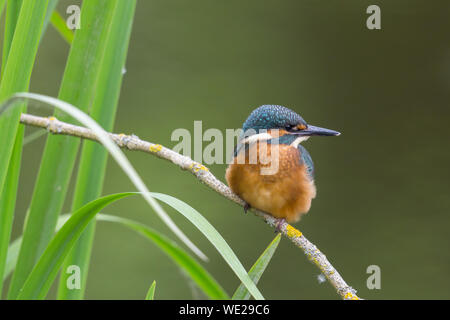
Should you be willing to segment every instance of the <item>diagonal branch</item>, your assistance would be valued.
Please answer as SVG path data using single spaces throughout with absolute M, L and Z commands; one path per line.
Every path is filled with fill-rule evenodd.
M 140 139 L 135 135 L 115 134 L 109 133 L 110 138 L 120 147 L 129 150 L 145 152 L 169 161 L 178 166 L 182 169 L 190 172 L 201 182 L 205 184 L 218 193 L 241 206 L 245 206 L 245 202 L 230 190 L 231 189 L 218 179 L 204 166 L 188 157 L 182 155 L 158 144 L 154 144 Z M 348 300 L 356 300 L 360 299 L 356 294 L 356 290 L 349 286 L 320 250 L 304 236 L 301 232 L 284 221 L 279 220 L 264 212 L 252 208 L 253 213 L 260 217 L 270 226 L 277 229 L 292 242 L 298 247 L 302 249 L 310 261 L 316 265 L 342 298 Z M 59 121 L 54 117 L 41 117 L 22 113 L 20 121 L 23 124 L 43 128 L 54 134 L 68 135 L 99 142 L 97 136 L 89 129 Z

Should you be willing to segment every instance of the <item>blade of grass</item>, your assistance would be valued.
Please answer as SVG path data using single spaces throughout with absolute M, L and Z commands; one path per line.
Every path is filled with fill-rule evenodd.
M 1 18 L 3 13 L 6 6 L 6 0 L 0 0 L 0 18 Z
M 145 300 L 154 300 L 155 291 L 156 287 L 156 281 L 153 281 L 153 282 L 148 291 L 146 296 Z
M 3 276 L 7 262 L 7 256 L 8 246 L 10 239 L 11 231 L 11 227 L 13 223 L 13 214 L 15 208 L 21 161 L 21 156 L 22 142 L 24 134 L 24 127 L 20 127 L 18 133 L 9 165 L 8 172 L 5 182 L 5 189 L 0 198 L 0 300 L 3 287 Z
M 220 234 L 200 213 L 190 206 L 182 201 L 169 195 L 157 193 L 152 193 L 152 197 L 164 202 L 173 208 L 184 216 L 201 231 L 222 256 L 233 271 L 249 291 L 254 298 L 258 300 L 263 300 L 264 298 L 257 288 L 255 284 L 250 278 L 242 264 L 224 239 Z
M 271 260 L 277 248 L 281 238 L 281 234 L 279 233 L 264 251 L 251 268 L 248 274 L 254 283 L 258 284 L 259 281 L 267 266 Z M 250 294 L 246 287 L 242 283 L 237 289 L 234 294 L 232 298 L 234 300 L 250 300 Z
M 15 268 L 16 265 L 19 252 L 22 239 L 22 237 L 19 237 L 10 243 L 8 249 L 6 262 L 4 270 L 5 270 L 3 277 L 3 281 L 5 281 Z
M 2 279 L 4 270 L 6 252 L 11 230 L 15 205 L 19 175 L 21 156 L 22 142 L 23 144 L 24 128 L 19 126 L 17 133 L 12 155 L 9 164 L 4 188 L 4 192 L 0 192 L 0 227 L 1 231 L 0 248 L 0 279 Z M 2 75 L 5 68 L 10 49 L 23 1 L 8 1 L 8 7 L 9 9 L 5 25 L 5 33 L 3 46 L 2 65 Z M 50 0 L 51 4 L 47 6 L 46 17 L 48 13 L 55 6 L 58 0 Z M 0 1 L 0 16 L 5 5 L 5 0 Z M 41 38 L 45 28 L 46 22 L 44 17 L 41 35 Z M 0 285 L 0 294 L 2 291 L 3 282 L 1 280 Z M 18 33 L 18 36 L 23 36 L 22 34 Z
M 17 133 L 12 156 L 10 160 L 3 192 L 0 193 L 0 227 L 1 231 L 0 250 L 0 279 L 3 279 L 3 274 L 5 262 L 5 257 L 13 219 L 16 197 L 19 175 L 22 143 L 24 132 L 24 128 L 19 126 Z M 18 19 L 23 1 L 9 1 L 8 6 L 9 10 L 7 15 L 7 19 L 5 27 L 5 32 L 2 69 L 2 73 L 6 64 Z M 50 0 L 51 5 L 47 6 L 46 15 L 56 4 L 58 0 Z M 42 26 L 41 38 L 46 24 L 44 19 Z M 2 286 L 3 282 L 0 282 L 0 293 L 2 290 Z M 4 0 L 0 5 L 2 10 L 4 5 Z M 23 36 L 19 31 L 16 36 Z
M 47 9 L 43 25 L 43 30 L 41 38 L 42 40 L 42 36 L 45 34 L 45 30 L 50 22 L 53 14 L 54 11 L 55 13 L 55 9 L 59 1 L 60 0 L 49 0 L 48 3 Z
M 203 292 L 211 299 L 229 299 L 229 297 L 219 284 L 212 277 L 208 272 L 189 255 L 174 242 L 169 239 L 158 232 L 144 225 L 125 218 L 101 214 L 96 218 L 100 221 L 117 222 L 139 233 L 153 242 L 171 258 L 172 258 L 178 266 L 187 272 L 187 273 Z
M 10 49 L 16 27 L 19 15 L 23 0 L 18 0 L 16 1 L 7 1 L 6 5 L 5 24 L 4 37 L 3 41 L 2 64 L 2 69 L 1 73 L 3 78 L 3 75 Z
M 12 0 L 7 2 L 7 9 L 5 25 L 5 29 L 3 46 L 2 61 L 2 69 L 1 74 L 3 75 L 4 68 L 6 65 L 7 58 L 9 54 L 11 44 L 14 34 L 21 7 L 24 0 Z M 42 27 L 42 30 L 40 38 L 42 38 L 47 25 L 50 19 L 51 15 L 59 0 L 48 0 L 48 3 L 44 20 Z M 0 16 L 2 12 L 6 2 L 6 0 L 0 0 Z
M 52 25 L 60 34 L 67 43 L 70 44 L 73 42 L 74 35 L 73 31 L 68 28 L 66 22 L 63 17 L 59 14 L 59 12 L 55 10 L 53 12 L 50 20 Z
M 15 92 L 28 90 L 32 69 L 36 55 L 47 5 L 47 0 L 37 2 L 29 1 L 17 1 L 8 1 L 8 5 L 5 29 L 5 35 L 2 62 L 2 80 L 0 84 L 0 101 L 4 101 Z M 5 252 L 5 247 L 8 243 L 12 225 L 19 173 L 19 166 L 21 155 L 22 143 L 24 128 L 19 129 L 19 122 L 20 113 L 25 109 L 25 105 L 21 105 L 17 108 L 6 110 L 2 115 L 0 112 L 0 135 L 2 139 L 2 146 L 0 150 L 0 206 L 2 242 L 0 246 L 0 279 L 3 279 L 4 266 L 6 257 Z
M 123 75 L 123 70 L 126 60 L 128 44 L 130 37 L 136 3 L 136 0 L 120 1 L 115 2 L 114 12 L 112 17 L 104 55 L 98 73 L 97 89 L 90 114 L 105 130 L 111 131 L 114 123 Z M 72 206 L 72 212 L 90 201 L 100 196 L 103 185 L 107 161 L 107 151 L 103 146 L 91 141 L 84 141 L 82 150 Z M 84 295 L 95 229 L 95 220 L 93 220 L 82 235 L 65 261 L 63 268 L 73 265 L 79 266 L 81 270 L 81 288 L 77 290 L 69 290 L 65 284 L 69 274 L 61 273 L 60 283 L 57 298 L 65 300 L 72 299 L 82 299 Z
M 73 214 L 55 235 L 34 267 L 24 284 L 17 297 L 17 299 L 23 300 L 28 299 L 44 299 L 46 296 L 66 256 L 84 229 L 100 210 L 113 202 L 133 194 L 134 193 L 120 193 L 102 197 L 87 204 L 75 212 Z
M 47 140 L 32 198 L 29 213 L 17 267 L 13 275 L 9 289 L 8 298 L 13 299 L 17 296 L 19 290 L 28 276 L 38 258 L 45 248 L 53 235 L 56 222 L 64 201 L 79 145 L 79 140 L 49 135 Z M 81 18 L 85 25 L 90 27 L 81 29 L 76 32 L 67 63 L 59 94 L 59 98 L 77 105 L 81 110 L 88 110 L 96 89 L 97 74 L 103 53 L 113 6 L 113 1 L 107 0 L 90 0 L 83 3 Z M 62 112 L 56 111 L 55 115 L 67 121 L 73 119 Z
M 18 179 L 20 167 L 21 151 L 21 147 L 18 143 L 22 136 L 23 139 L 23 129 L 22 134 L 18 133 L 16 137 L 11 157 L 8 167 L 4 188 L 4 192 L 0 191 L 0 279 L 2 279 L 5 268 L 6 260 L 7 248 L 10 238 L 13 220 L 13 215 L 17 193 Z M 10 48 L 20 11 L 21 1 L 17 1 L 8 5 L 6 16 L 2 58 L 2 67 L 1 73 L 3 74 Z M 0 284 L 0 299 L 3 287 L 3 280 Z M 6 1 L 1 2 L 1 10 L 3 10 Z M 16 167 L 17 163 L 20 166 Z
M 20 3 L 19 1 L 8 2 L 7 19 L 5 34 L 3 61 L 2 67 L 4 67 L 0 89 L 0 102 L 2 102 L 11 96 L 14 92 L 27 91 L 36 54 L 45 13 L 48 0 L 38 1 L 33 1 L 27 0 L 21 8 L 17 21 L 15 31 L 13 28 L 14 23 L 13 18 L 14 14 L 8 14 L 8 10 L 14 7 Z M 20 113 L 23 111 L 23 107 L 19 108 L 10 109 L 0 115 L 0 134 L 3 146 L 0 150 L 0 195 L 2 191 L 19 124 Z M 9 40 L 11 44 L 8 49 Z
M 16 266 L 20 249 L 20 248 L 22 241 L 22 236 L 21 236 L 12 241 L 8 248 L 4 275 L 3 276 L 3 280 L 6 280 L 8 277 L 14 270 Z M 56 231 L 58 231 L 70 217 L 70 214 L 64 214 L 59 217 L 56 228 Z
M 0 0 L 0 16 L 1 18 L 4 8 L 5 8 L 6 0 Z

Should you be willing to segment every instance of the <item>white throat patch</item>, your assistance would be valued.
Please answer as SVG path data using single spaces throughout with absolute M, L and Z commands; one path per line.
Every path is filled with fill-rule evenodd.
M 309 139 L 309 136 L 302 136 L 300 137 L 299 137 L 291 143 L 291 147 L 292 146 L 296 148 L 298 148 L 298 146 L 300 143 Z
M 257 141 L 265 140 L 269 140 L 273 138 L 269 133 L 265 132 L 263 133 L 255 134 L 248 137 L 243 140 L 242 139 L 242 144 L 248 144 L 253 143 Z

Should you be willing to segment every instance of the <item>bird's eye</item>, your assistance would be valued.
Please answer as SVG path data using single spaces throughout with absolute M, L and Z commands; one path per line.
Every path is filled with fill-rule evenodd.
M 298 127 L 296 126 L 289 126 L 288 129 L 288 131 L 297 131 L 298 129 Z
M 287 131 L 291 131 L 292 133 L 292 131 L 305 130 L 307 127 L 305 125 L 301 124 L 297 125 L 292 125 L 287 127 L 286 129 Z

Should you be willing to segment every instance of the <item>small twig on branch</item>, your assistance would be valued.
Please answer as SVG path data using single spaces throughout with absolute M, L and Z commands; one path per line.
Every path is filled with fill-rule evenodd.
M 110 138 L 120 147 L 130 150 L 145 152 L 166 160 L 170 161 L 181 168 L 190 172 L 199 180 L 223 196 L 240 205 L 245 207 L 245 202 L 230 190 L 231 189 L 219 180 L 204 166 L 188 157 L 182 155 L 158 144 L 154 144 L 140 139 L 135 135 L 115 134 L 109 133 Z M 286 222 L 282 222 L 266 213 L 252 208 L 253 213 L 262 218 L 268 225 L 279 230 L 285 236 L 305 253 L 309 260 L 313 262 L 336 290 L 343 299 L 354 300 L 360 299 L 356 294 L 355 290 L 347 284 L 338 272 L 331 264 L 323 253 L 313 244 L 298 230 Z M 99 142 L 98 137 L 89 129 L 59 121 L 54 117 L 41 117 L 22 113 L 20 123 L 36 127 L 44 128 L 54 134 L 68 135 Z

